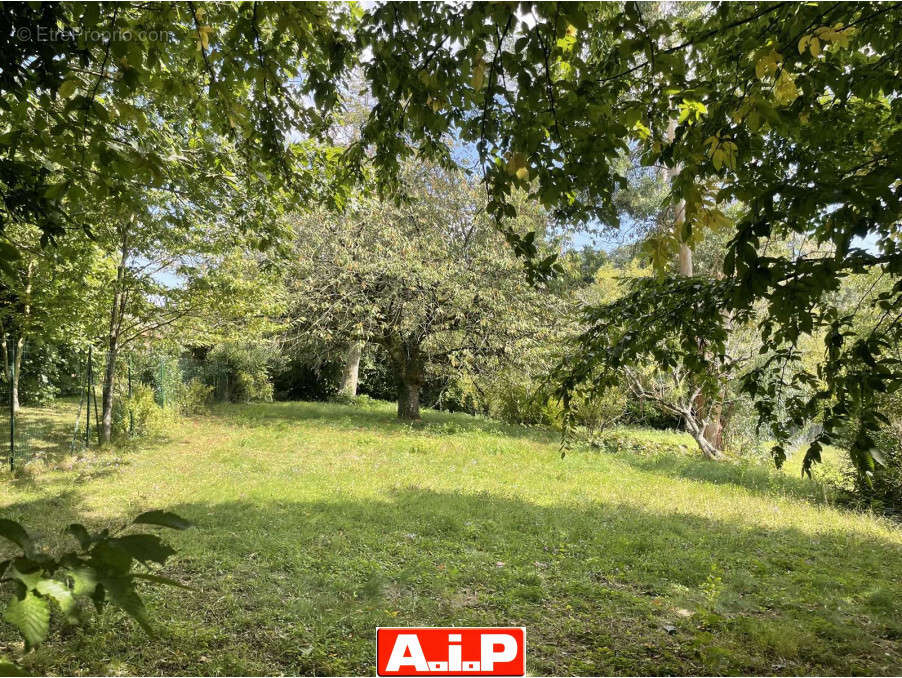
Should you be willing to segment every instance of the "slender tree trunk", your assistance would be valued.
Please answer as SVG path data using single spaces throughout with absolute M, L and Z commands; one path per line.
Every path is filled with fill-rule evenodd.
M 398 393 L 398 417 L 402 419 L 413 420 L 419 419 L 420 390 L 424 380 L 424 361 L 418 344 L 407 343 L 396 338 L 388 342 L 388 348 L 394 372 Z
M 15 343 L 15 365 L 11 364 L 9 352 L 9 348 L 6 335 L 4 333 L 0 345 L 0 349 L 2 349 L 4 375 L 10 385 L 10 390 L 13 406 L 13 414 L 17 413 L 20 407 L 19 398 L 19 381 L 21 369 L 22 355 L 24 351 L 25 343 L 24 337 L 20 337 Z
M 674 219 L 674 233 L 680 242 L 678 257 L 679 275 L 687 277 L 694 276 L 693 253 L 690 244 L 683 239 L 683 229 L 685 222 L 685 201 L 681 201 L 675 206 Z M 720 414 L 721 410 L 720 406 L 712 407 L 711 418 L 705 426 L 700 429 L 699 434 L 705 442 L 705 445 L 699 444 L 706 457 L 715 459 L 721 456 L 719 451 L 722 447 L 722 433 L 723 427 Z M 678 164 L 667 170 L 667 179 L 672 182 L 675 177 L 679 175 L 681 168 Z M 705 406 L 704 397 L 700 395 L 694 405 L 699 410 Z M 668 131 L 668 136 L 672 140 L 675 134 L 675 123 L 671 121 Z M 710 454 L 709 448 L 716 454 Z
M 347 351 L 340 394 L 345 396 L 354 397 L 357 395 L 359 367 L 364 342 L 358 341 L 352 343 Z
M 704 438 L 719 450 L 724 448 L 723 438 L 724 426 L 724 419 L 721 405 L 717 402 L 711 409 L 708 422 L 703 431 Z
M 108 346 L 108 350 L 103 378 L 102 397 L 102 417 L 101 424 L 103 445 L 107 445 L 111 443 L 112 426 L 113 392 L 115 376 L 115 367 L 118 350 L 116 343 L 112 338 Z
M 19 396 L 19 387 L 21 372 L 22 359 L 26 343 L 26 336 L 30 326 L 32 303 L 32 290 L 35 261 L 29 261 L 25 274 L 25 283 L 23 293 L 23 310 L 22 319 L 20 323 L 19 335 L 15 345 L 15 363 L 12 378 L 10 382 L 11 395 L 14 414 L 18 412 L 20 407 Z M 9 378 L 9 367 L 6 374 Z
M 6 328 L 2 327 L 2 336 L 0 336 L 0 352 L 2 352 L 3 364 L 3 373 L 6 380 L 11 385 L 11 374 L 9 358 L 9 351 L 7 341 Z
M 104 445 L 110 444 L 112 435 L 112 415 L 116 362 L 120 345 L 120 334 L 125 304 L 125 292 L 124 288 L 128 250 L 127 230 L 123 230 L 122 235 L 120 261 L 117 273 L 107 341 L 107 354 L 102 386 L 101 438 Z
M 20 337 L 16 342 L 15 365 L 13 377 L 11 381 L 11 394 L 13 410 L 14 414 L 18 412 L 20 407 L 19 396 L 19 387 L 23 352 L 25 347 L 25 341 L 24 337 Z

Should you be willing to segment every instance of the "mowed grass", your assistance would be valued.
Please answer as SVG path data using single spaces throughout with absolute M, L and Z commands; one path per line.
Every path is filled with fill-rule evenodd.
M 574 450 L 561 459 L 556 434 L 526 430 L 468 416 L 426 412 L 422 423 L 408 426 L 395 420 L 392 404 L 363 407 L 312 402 L 217 407 L 213 414 L 176 423 L 166 441 L 74 460 L 58 449 L 58 468 L 2 479 L 1 510 L 58 544 L 58 530 L 76 519 L 97 526 L 114 525 L 152 507 L 176 511 L 197 524 L 192 530 L 166 535 L 179 553 L 163 570 L 193 590 L 146 588 L 144 594 L 159 633 L 151 639 L 114 609 L 103 612 L 84 629 L 53 628 L 52 640 L 24 660 L 33 672 L 59 674 L 375 674 L 375 627 L 413 625 L 521 625 L 527 628 L 527 671 L 531 674 L 899 674 L 902 670 L 902 530 L 897 523 L 833 508 L 821 486 L 759 465 L 704 462 L 692 454 L 643 454 Z M 75 410 L 41 413 L 71 428 Z M 0 646 L 15 650 L 16 635 L 1 623 Z

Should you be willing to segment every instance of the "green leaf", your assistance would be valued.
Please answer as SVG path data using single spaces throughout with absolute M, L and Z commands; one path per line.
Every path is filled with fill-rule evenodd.
M 158 510 L 143 513 L 134 519 L 133 524 L 147 524 L 161 526 L 178 530 L 182 530 L 192 527 L 191 523 L 174 513 Z
M 131 576 L 104 578 L 101 583 L 108 593 L 111 602 L 129 615 L 150 635 L 154 635 L 153 630 L 149 622 L 143 602 L 135 589 L 135 582 Z
M 6 519 L 0 519 L 0 537 L 3 537 L 17 545 L 26 553 L 31 553 L 33 545 L 32 540 L 26 531 L 18 522 Z
M 0 661 L 0 677 L 13 676 L 29 676 L 31 675 L 12 662 L 4 661 Z
M 4 614 L 4 619 L 18 628 L 25 640 L 26 651 L 31 649 L 42 642 L 47 636 L 49 629 L 50 608 L 47 600 L 29 590 L 22 599 L 16 596 L 11 599 Z
M 66 79 L 60 86 L 58 90 L 59 96 L 65 99 L 70 97 L 75 92 L 78 82 L 74 79 Z
M 106 589 L 104 585 L 98 582 L 90 595 L 91 598 L 98 613 L 102 612 L 103 606 L 106 602 Z
M 8 242 L 0 241 L 0 261 L 14 261 L 20 259 L 21 257 L 19 250 L 12 244 Z
M 25 558 L 19 558 L 14 561 L 13 566 L 9 572 L 9 576 L 21 582 L 28 589 L 35 589 L 38 583 L 42 580 L 44 575 L 42 570 L 33 562 Z
M 91 554 L 92 565 L 98 573 L 109 571 L 117 573 L 124 573 L 128 571 L 131 565 L 132 557 L 128 551 L 116 544 L 114 540 L 100 542 L 92 549 Z
M 71 623 L 78 623 L 78 618 L 77 614 L 78 608 L 76 602 L 71 590 L 67 587 L 65 583 L 55 579 L 43 579 L 35 586 L 36 590 L 44 596 L 49 598 L 53 598 L 58 605 L 66 620 Z
M 75 596 L 89 595 L 94 592 L 97 585 L 97 573 L 91 568 L 85 566 L 80 568 L 75 568 L 65 571 L 72 581 L 72 591 Z
M 149 534 L 138 534 L 136 535 L 129 535 L 116 539 L 115 543 L 137 560 L 144 562 L 151 561 L 163 564 L 167 558 L 176 552 L 161 540 L 158 536 Z
M 66 528 L 65 532 L 73 536 L 79 543 L 82 549 L 88 549 L 93 540 L 91 538 L 85 527 L 80 524 L 71 524 Z

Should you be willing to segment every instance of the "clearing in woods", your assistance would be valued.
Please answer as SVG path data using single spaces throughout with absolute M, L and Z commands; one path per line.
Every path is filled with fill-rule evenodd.
M 144 595 L 160 637 L 150 638 L 115 610 L 94 617 L 87 628 L 54 629 L 48 642 L 24 661 L 37 674 L 373 674 L 377 625 L 521 625 L 527 627 L 527 671 L 536 674 L 730 674 L 897 674 L 902 672 L 902 528 L 887 520 L 833 508 L 823 487 L 762 465 L 705 462 L 690 453 L 674 454 L 683 434 L 624 430 L 646 452 L 573 451 L 561 460 L 556 435 L 466 416 L 427 411 L 418 425 L 401 424 L 391 404 L 282 403 L 216 407 L 211 415 L 176 422 L 165 440 L 76 460 L 66 456 L 75 411 L 70 402 L 49 409 L 23 409 L 22 426 L 30 432 L 30 453 L 45 457 L 0 489 L 1 513 L 43 533 L 50 544 L 65 538 L 57 532 L 73 521 L 111 526 L 146 509 L 174 510 L 197 524 L 188 532 L 164 535 L 178 551 L 164 571 L 193 589 L 148 589 Z M 4 623 L 0 643 L 12 647 L 18 635 Z

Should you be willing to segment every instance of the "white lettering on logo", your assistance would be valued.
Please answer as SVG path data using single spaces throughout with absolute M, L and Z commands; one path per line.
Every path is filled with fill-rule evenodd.
M 460 643 L 461 643 L 462 638 L 461 634 L 449 634 L 448 663 L 448 671 L 458 672 L 462 670 L 462 652 Z
M 427 672 L 431 671 L 429 667 L 417 636 L 416 634 L 398 634 L 388 662 L 386 666 L 386 672 L 394 672 L 399 670 L 403 666 L 412 666 L 416 671 Z
M 494 671 L 494 662 L 508 662 L 513 660 L 517 655 L 517 642 L 515 637 L 509 634 L 483 634 L 481 637 L 481 670 L 485 672 Z M 501 652 L 495 650 L 496 645 L 502 645 Z

